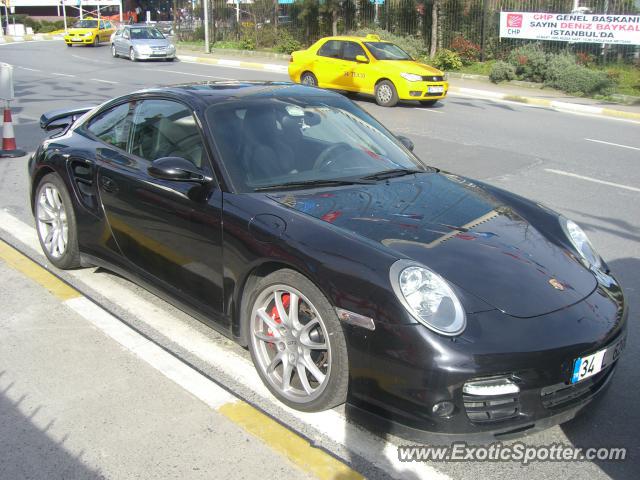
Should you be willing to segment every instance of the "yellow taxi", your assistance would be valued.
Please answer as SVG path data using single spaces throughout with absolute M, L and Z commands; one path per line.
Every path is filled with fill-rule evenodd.
M 73 27 L 69 28 L 67 32 L 64 36 L 64 41 L 69 48 L 75 44 L 96 46 L 103 42 L 109 42 L 111 35 L 116 30 L 110 20 L 95 19 L 87 17 L 75 23 Z
M 292 52 L 288 72 L 292 81 L 308 85 L 374 95 L 378 105 L 389 107 L 394 106 L 400 100 L 415 100 L 429 107 L 446 96 L 449 87 L 442 71 L 428 65 L 416 61 L 397 45 L 380 39 L 378 35 L 368 35 L 364 37 L 338 36 L 323 38 L 305 50 Z

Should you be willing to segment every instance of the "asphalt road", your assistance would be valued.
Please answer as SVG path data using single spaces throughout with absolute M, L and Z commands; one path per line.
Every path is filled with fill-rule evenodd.
M 625 121 L 565 113 L 513 103 L 452 96 L 430 109 L 408 104 L 385 110 L 366 98 L 357 101 L 394 132 L 406 135 L 415 142 L 417 155 L 429 164 L 467 176 L 480 179 L 534 199 L 569 216 L 586 229 L 592 241 L 624 286 L 630 308 L 628 344 L 611 388 L 591 410 L 571 422 L 523 439 L 529 445 L 560 443 L 585 447 L 625 446 L 629 453 L 625 462 L 536 463 L 525 467 L 515 463 L 464 462 L 426 465 L 434 472 L 454 478 L 501 478 L 525 475 L 529 478 L 636 478 L 640 472 L 640 440 L 637 433 L 640 422 L 639 386 L 640 332 L 637 320 L 640 304 L 640 124 Z M 44 136 L 36 122 L 43 111 L 72 105 L 97 104 L 117 95 L 150 86 L 206 80 L 254 79 L 285 80 L 286 75 L 180 62 L 133 63 L 123 59 L 112 59 L 108 48 L 65 48 L 59 41 L 0 46 L 0 60 L 15 65 L 16 101 L 14 105 L 15 127 L 19 147 L 32 151 Z M 345 460 L 370 477 L 409 476 L 387 461 L 373 462 L 385 452 L 380 442 L 368 444 L 369 452 L 362 455 L 363 438 L 346 433 L 340 441 L 320 437 L 310 417 L 296 416 L 265 400 L 234 374 L 235 365 L 217 366 L 157 326 L 150 325 L 134 306 L 136 302 L 148 303 L 229 351 L 246 359 L 246 353 L 145 291 L 104 271 L 79 276 L 61 275 L 70 282 L 81 286 L 106 307 L 122 316 L 159 343 L 215 377 L 237 393 L 248 398 Z M 32 224 L 26 193 L 27 178 L 25 161 L 0 160 L 0 209 L 23 222 Z M 114 298 L 100 288 L 101 282 L 126 288 L 131 296 L 131 304 Z M 12 234 L 6 225 L 0 225 L 5 234 Z M 26 249 L 37 258 L 39 253 Z

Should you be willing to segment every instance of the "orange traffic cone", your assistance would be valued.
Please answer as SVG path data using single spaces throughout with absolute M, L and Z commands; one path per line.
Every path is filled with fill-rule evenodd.
M 26 155 L 26 152 L 17 148 L 16 141 L 13 129 L 11 112 L 8 101 L 5 104 L 3 120 L 4 120 L 2 131 L 2 148 L 0 151 L 0 158 L 9 157 L 20 157 Z

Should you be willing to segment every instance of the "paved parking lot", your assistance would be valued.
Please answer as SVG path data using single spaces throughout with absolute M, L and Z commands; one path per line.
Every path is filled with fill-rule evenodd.
M 508 102 L 453 95 L 433 109 L 407 105 L 385 110 L 366 98 L 357 101 L 393 131 L 411 137 L 418 155 L 429 164 L 488 182 L 542 202 L 581 223 L 624 286 L 630 308 L 628 345 L 611 388 L 597 405 L 576 420 L 521 440 L 531 445 L 625 446 L 629 457 L 625 462 L 534 463 L 525 467 L 515 462 L 399 463 L 396 446 L 402 439 L 383 439 L 352 424 L 343 408 L 317 414 L 301 414 L 282 407 L 262 388 L 245 351 L 148 292 L 108 272 L 92 269 L 54 273 L 192 370 L 225 389 L 281 422 L 308 447 L 301 455 L 317 450 L 344 467 L 345 477 L 356 472 L 370 478 L 501 478 L 525 475 L 532 478 L 635 478 L 640 470 L 639 412 L 637 395 L 639 351 L 640 219 L 640 125 L 632 122 L 565 113 Z M 194 393 L 204 384 L 183 387 L 68 307 L 42 285 L 0 256 L 1 339 L 0 366 L 0 478 L 106 477 L 251 478 L 258 472 L 266 478 L 324 476 L 309 466 L 328 459 L 298 463 L 278 449 L 277 442 L 259 435 L 237 418 L 218 412 Z M 282 74 L 186 63 L 137 63 L 111 58 L 107 47 L 66 49 L 59 41 L 0 46 L 2 60 L 15 65 L 15 129 L 19 147 L 31 152 L 45 136 L 36 123 L 42 112 L 70 105 L 96 104 L 132 90 L 163 84 L 204 80 L 253 79 L 286 80 Z M 0 236 L 38 262 L 45 263 L 36 243 L 26 190 L 26 159 L 0 159 Z

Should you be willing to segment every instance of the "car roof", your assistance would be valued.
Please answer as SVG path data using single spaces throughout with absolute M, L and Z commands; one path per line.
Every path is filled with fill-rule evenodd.
M 366 36 L 337 36 L 324 37 L 322 41 L 329 40 L 356 41 L 357 42 L 374 42 L 389 43 L 393 43 L 386 40 L 384 40 L 376 36 L 375 38 Z
M 199 106 L 204 107 L 230 99 L 236 99 L 241 100 L 273 98 L 287 100 L 285 99 L 323 98 L 344 98 L 340 94 L 317 88 L 296 84 L 292 82 L 276 81 L 204 81 L 151 88 L 134 92 L 129 95 L 155 95 L 170 96 L 184 101 L 192 105 L 199 104 Z

